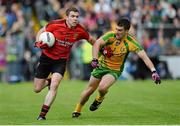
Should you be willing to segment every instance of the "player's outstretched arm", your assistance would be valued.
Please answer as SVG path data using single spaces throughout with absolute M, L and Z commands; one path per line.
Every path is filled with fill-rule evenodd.
M 137 55 L 143 60 L 147 67 L 151 70 L 152 74 L 152 78 L 153 80 L 156 84 L 160 84 L 161 82 L 161 81 L 160 77 L 155 68 L 152 62 L 149 58 L 144 50 L 142 50 L 138 52 Z
M 99 51 L 101 46 L 105 44 L 105 41 L 101 38 L 100 38 L 93 44 L 92 53 L 92 57 L 93 59 L 91 63 L 92 67 L 95 68 L 99 67 L 98 56 Z
M 101 38 L 100 38 L 93 44 L 92 53 L 93 58 L 98 59 L 98 54 L 100 50 L 100 47 L 104 45 L 105 45 L 105 41 Z
M 95 43 L 95 38 L 90 35 L 88 42 L 92 45 Z

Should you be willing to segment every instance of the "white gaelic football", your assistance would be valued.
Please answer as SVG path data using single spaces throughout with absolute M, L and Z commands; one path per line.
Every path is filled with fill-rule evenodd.
M 39 41 L 43 41 L 41 42 L 45 43 L 50 47 L 52 47 L 53 46 L 55 42 L 55 38 L 53 34 L 50 32 L 44 32 L 40 34 L 39 37 Z

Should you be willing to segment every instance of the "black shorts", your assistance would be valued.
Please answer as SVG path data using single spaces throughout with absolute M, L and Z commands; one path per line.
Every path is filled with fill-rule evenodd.
M 44 79 L 47 78 L 50 73 L 58 73 L 62 75 L 63 77 L 66 67 L 66 59 L 64 59 L 54 60 L 50 58 L 43 54 L 42 54 L 40 58 L 40 60 L 35 73 L 35 77 L 38 78 Z

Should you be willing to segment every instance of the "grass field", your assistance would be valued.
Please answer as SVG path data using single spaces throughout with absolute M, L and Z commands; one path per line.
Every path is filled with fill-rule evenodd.
M 155 85 L 151 80 L 141 81 L 119 81 L 114 84 L 111 88 L 109 92 L 101 106 L 97 111 L 93 112 L 89 111 L 89 106 L 98 92 L 95 92 L 84 107 L 82 114 L 80 118 L 76 119 L 71 118 L 71 114 L 74 109 L 75 105 L 79 99 L 80 94 L 87 84 L 87 82 L 72 80 L 74 81 L 70 81 L 64 80 L 61 84 L 59 88 L 57 97 L 47 116 L 47 121 L 37 121 L 36 119 L 39 113 L 45 95 L 48 89 L 44 89 L 41 93 L 37 94 L 33 92 L 33 85 L 29 82 L 25 83 L 13 84 L 0 84 L 0 124 L 29 125 L 91 125 L 142 125 L 162 125 L 171 124 L 169 125 L 180 124 L 180 80 L 176 81 L 168 80 L 164 80 L 161 85 Z

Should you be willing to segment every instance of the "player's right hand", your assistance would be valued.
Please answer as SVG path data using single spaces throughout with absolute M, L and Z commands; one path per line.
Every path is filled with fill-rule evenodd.
M 50 47 L 45 43 L 44 43 L 41 41 L 37 41 L 36 43 L 35 41 L 34 47 L 41 48 L 42 49 L 46 49 Z
M 99 67 L 99 64 L 98 59 L 95 58 L 91 61 L 91 65 L 94 69 L 95 68 Z
M 160 77 L 156 71 L 153 71 L 152 73 L 152 77 L 153 81 L 157 84 L 160 84 L 161 82 L 161 81 Z

